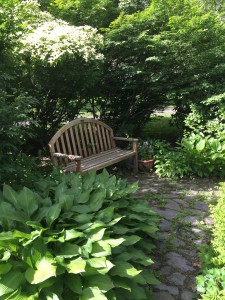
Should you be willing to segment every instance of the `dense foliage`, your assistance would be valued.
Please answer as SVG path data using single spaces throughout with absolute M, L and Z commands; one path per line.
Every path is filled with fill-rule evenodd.
M 14 110 L 14 116 L 6 119 L 8 127 L 19 133 L 14 138 L 13 144 L 19 145 L 17 153 L 37 154 L 39 150 L 45 148 L 50 138 L 63 123 L 73 119 L 84 111 L 90 111 L 94 116 L 104 120 L 118 132 L 138 136 L 141 129 L 154 110 L 172 104 L 176 110 L 176 122 L 185 132 L 181 145 L 181 154 L 172 154 L 181 156 L 183 151 L 196 162 L 200 161 L 208 171 L 202 173 L 198 163 L 191 172 L 184 170 L 184 175 L 195 174 L 204 176 L 217 172 L 223 176 L 223 151 L 224 139 L 220 134 L 218 146 L 213 139 L 218 139 L 215 133 L 223 132 L 223 122 L 219 121 L 223 112 L 225 70 L 224 66 L 225 50 L 224 1 L 178 0 L 153 0 L 148 2 L 136 0 L 107 1 L 103 0 L 88 1 L 58 0 L 32 0 L 28 1 L 10 0 L 0 0 L 0 82 L 2 111 Z M 6 161 L 13 152 L 3 145 L 0 161 Z M 21 109 L 26 127 L 26 137 L 22 134 L 23 128 L 17 126 Z M 199 152 L 199 143 L 205 147 Z M 214 156 L 215 151 L 219 152 L 219 157 Z M 25 101 L 28 108 L 23 111 Z
M 6 184 L 0 196 L 0 255 L 0 295 L 1 299 L 49 299 L 78 299 L 82 300 L 89 299 L 138 299 L 147 300 L 152 299 L 150 285 L 158 283 L 150 267 L 153 262 L 148 256 L 154 247 L 153 241 L 156 236 L 158 216 L 149 206 L 147 201 L 138 201 L 130 194 L 137 189 L 137 184 L 129 185 L 123 180 L 118 180 L 104 171 L 98 175 L 94 172 L 83 175 L 56 173 L 49 177 L 38 181 L 35 190 L 31 190 L 25 187 L 17 192 Z
M 202 252 L 201 257 L 203 265 L 201 273 L 197 278 L 197 287 L 198 291 L 201 295 L 200 299 L 207 300 L 224 300 L 225 298 L 225 250 L 224 246 L 225 240 L 225 230 L 224 232 L 225 224 L 225 184 L 223 183 L 220 187 L 220 195 L 218 199 L 218 203 L 211 207 L 211 213 L 214 221 L 213 232 L 213 238 L 210 247 L 207 246 Z

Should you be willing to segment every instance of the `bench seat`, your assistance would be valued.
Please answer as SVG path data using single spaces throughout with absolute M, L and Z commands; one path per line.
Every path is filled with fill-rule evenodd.
M 82 172 L 85 172 L 95 170 L 99 170 L 101 169 L 117 163 L 124 160 L 134 156 L 135 152 L 132 150 L 124 150 L 117 148 L 113 148 L 115 149 L 108 150 L 82 159 L 81 162 L 81 166 Z M 64 168 L 65 171 L 74 172 L 76 171 L 76 164 L 74 161 L 69 163 Z

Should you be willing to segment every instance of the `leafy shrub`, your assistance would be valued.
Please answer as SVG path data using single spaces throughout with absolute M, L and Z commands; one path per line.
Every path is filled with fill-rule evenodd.
M 151 299 L 151 290 L 149 286 L 158 282 L 149 266 L 154 262 L 148 256 L 154 247 L 153 240 L 156 236 L 158 217 L 156 213 L 150 209 L 147 202 L 136 199 L 130 194 L 137 189 L 137 184 L 129 185 L 125 181 L 110 175 L 105 171 L 97 175 L 93 172 L 82 176 L 78 174 L 70 174 L 66 175 L 58 173 L 37 182 L 35 192 L 25 187 L 17 193 L 8 185 L 4 186 L 0 199 L 0 254 L 0 299 L 78 299 L 82 300 L 89 299 Z
M 214 299 L 215 300 L 224 300 L 225 298 L 225 234 L 225 183 L 223 183 L 220 188 L 220 194 L 217 205 L 211 207 L 211 211 L 213 219 L 214 219 L 213 236 L 210 247 L 208 247 L 202 252 L 201 257 L 203 264 L 202 274 L 197 277 L 197 290 L 201 295 L 201 299 L 208 300 Z
M 183 150 L 185 155 L 189 161 L 192 173 L 195 175 L 202 177 L 207 176 L 214 175 L 222 177 L 225 175 L 225 141 L 219 140 L 211 135 L 205 135 L 202 133 L 197 134 L 193 133 L 186 137 L 182 138 L 180 145 Z
M 31 122 L 27 115 L 30 108 L 30 103 L 33 101 L 26 96 L 18 91 L 11 95 L 1 90 L 0 103 L 0 138 L 1 142 L 0 153 L 0 186 L 4 183 L 17 184 L 17 185 L 22 183 L 25 184 L 28 182 L 27 178 L 31 179 L 32 173 L 34 174 L 37 169 L 35 159 L 32 158 L 22 153 L 22 148 L 25 143 L 27 138 L 31 136 L 28 126 L 25 126 L 26 122 Z
M 225 174 L 225 141 L 219 140 L 215 138 L 210 135 L 205 135 L 202 133 L 198 134 L 192 133 L 191 134 L 182 138 L 177 147 L 173 147 L 169 144 L 165 142 L 157 142 L 158 149 L 155 154 L 156 160 L 155 164 L 156 170 L 159 176 L 166 177 L 181 178 L 185 176 L 200 176 L 198 177 L 216 176 L 223 177 Z
M 184 151 L 181 147 L 172 147 L 169 143 L 162 141 L 157 141 L 155 145 L 156 150 L 155 153 L 155 168 L 156 172 L 160 177 L 181 178 L 185 176 L 188 176 L 191 172 L 190 164 Z

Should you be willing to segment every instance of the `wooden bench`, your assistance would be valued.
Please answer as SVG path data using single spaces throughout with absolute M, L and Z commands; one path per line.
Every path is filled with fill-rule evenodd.
M 52 138 L 49 143 L 51 158 L 54 165 L 61 165 L 65 171 L 72 172 L 85 172 L 94 170 L 98 170 L 117 163 L 128 158 L 133 157 L 133 164 L 134 172 L 137 172 L 138 168 L 138 156 L 137 149 L 138 139 L 117 137 L 114 137 L 113 130 L 109 126 L 102 122 L 94 119 L 84 118 L 78 118 L 64 125 Z M 132 149 L 127 151 L 116 146 L 116 141 L 125 141 L 133 143 Z

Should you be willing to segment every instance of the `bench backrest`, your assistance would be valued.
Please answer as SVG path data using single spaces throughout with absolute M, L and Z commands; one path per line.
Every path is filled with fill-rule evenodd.
M 55 165 L 63 163 L 62 158 L 53 157 L 53 153 L 57 152 L 59 153 L 76 155 L 84 157 L 90 156 L 108 150 L 112 149 L 116 147 L 112 128 L 100 121 L 94 119 L 84 118 L 79 118 L 64 125 L 52 138 L 49 143 L 51 157 Z

